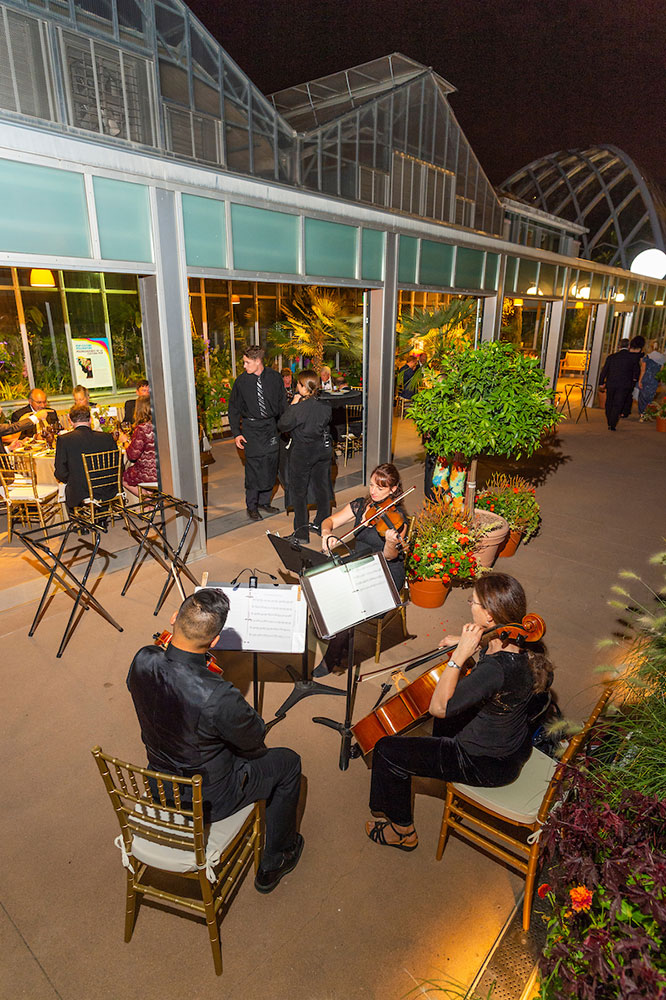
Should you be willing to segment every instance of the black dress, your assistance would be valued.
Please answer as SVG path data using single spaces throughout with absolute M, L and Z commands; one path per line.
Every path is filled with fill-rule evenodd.
M 406 826 L 412 823 L 411 776 L 433 777 L 446 781 L 460 781 L 474 786 L 497 787 L 511 783 L 518 777 L 532 750 L 529 717 L 534 688 L 527 654 L 503 651 L 482 655 L 474 669 L 460 680 L 448 704 L 445 719 L 435 719 L 432 737 L 389 736 L 380 740 L 374 748 L 370 800 L 370 810 L 384 813 L 392 822 Z M 465 723 L 453 737 L 441 735 L 449 721 L 465 716 Z
M 288 406 L 278 421 L 278 429 L 291 433 L 291 442 L 288 452 L 288 503 L 294 507 L 294 536 L 300 540 L 307 542 L 309 538 L 307 505 L 309 488 L 313 493 L 317 507 L 314 524 L 320 528 L 323 521 L 330 513 L 332 490 L 331 482 L 332 438 L 329 430 L 331 415 L 331 409 L 314 397 L 302 397 L 298 404 Z

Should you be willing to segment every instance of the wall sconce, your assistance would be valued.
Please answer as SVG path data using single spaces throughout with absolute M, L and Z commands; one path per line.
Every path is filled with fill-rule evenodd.
M 543 296 L 543 292 L 535 284 L 527 289 L 526 294 L 534 296 Z
M 625 300 L 625 296 L 624 293 L 618 292 L 615 296 L 615 301 L 619 303 L 623 302 Z
M 30 272 L 30 286 L 38 288 L 55 288 L 55 280 L 52 271 L 48 269 L 33 268 Z

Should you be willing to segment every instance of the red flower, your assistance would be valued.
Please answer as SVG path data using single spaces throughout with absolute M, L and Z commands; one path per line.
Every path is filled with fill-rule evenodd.
M 442 579 L 442 581 L 446 584 L 450 583 L 450 576 L 447 574 L 443 574 Z
M 547 883 L 543 883 L 538 887 L 537 892 L 538 896 L 543 899 L 552 889 L 551 885 Z
M 593 895 L 591 891 L 584 886 L 577 886 L 570 889 L 571 904 L 572 908 L 575 912 L 585 911 L 589 910 L 592 902 Z

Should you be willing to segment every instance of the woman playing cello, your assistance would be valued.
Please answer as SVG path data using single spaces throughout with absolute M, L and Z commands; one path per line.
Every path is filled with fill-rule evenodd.
M 529 723 L 531 703 L 534 695 L 549 689 L 554 671 L 548 659 L 540 653 L 522 651 L 514 642 L 491 638 L 474 668 L 465 676 L 461 677 L 466 661 L 479 650 L 482 633 L 492 627 L 521 621 L 526 613 L 526 600 L 522 585 L 511 576 L 498 573 L 480 577 L 476 582 L 470 600 L 472 621 L 464 625 L 460 636 L 446 636 L 441 645 L 457 644 L 434 691 L 429 709 L 434 718 L 432 737 L 386 736 L 374 748 L 370 801 L 370 810 L 384 814 L 386 819 L 366 823 L 366 833 L 375 843 L 408 851 L 414 850 L 419 842 L 412 819 L 411 776 L 432 777 L 447 781 L 459 781 L 475 786 L 498 787 L 515 781 L 532 750 Z
M 367 518 L 367 512 L 370 505 L 380 506 L 384 502 L 398 496 L 403 492 L 399 472 L 393 464 L 385 463 L 376 467 L 370 476 L 369 496 L 356 498 L 324 520 L 321 526 L 323 552 L 328 553 L 336 538 L 336 534 L 340 527 L 353 520 L 355 526 L 361 525 Z M 383 552 L 393 581 L 398 591 L 404 586 L 405 578 L 404 558 L 401 543 L 407 528 L 407 516 L 399 505 L 397 509 L 402 526 L 397 529 L 392 523 L 395 515 L 386 523 L 380 523 L 388 514 L 375 518 L 369 526 L 360 528 L 355 534 L 355 553 Z M 350 633 L 346 630 L 333 637 L 323 660 L 314 670 L 314 676 L 324 677 L 334 669 L 345 666 Z

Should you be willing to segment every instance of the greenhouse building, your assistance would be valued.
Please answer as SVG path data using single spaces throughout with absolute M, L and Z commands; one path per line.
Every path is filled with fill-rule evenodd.
M 539 360 L 554 388 L 595 387 L 600 366 L 622 337 L 638 333 L 664 344 L 666 282 L 629 271 L 634 255 L 649 246 L 664 250 L 664 213 L 659 194 L 624 154 L 610 147 L 554 154 L 518 172 L 496 192 L 469 144 L 449 104 L 454 87 L 432 70 L 398 53 L 272 95 L 264 96 L 180 0 L 1 0 L 0 41 L 0 405 L 10 414 L 37 385 L 64 414 L 72 403 L 72 388 L 93 370 L 89 385 L 97 405 L 112 407 L 132 396 L 141 378 L 150 380 L 162 489 L 204 507 L 205 482 L 200 463 L 200 423 L 217 443 L 215 475 L 241 478 L 239 458 L 225 431 L 228 393 L 247 345 L 261 344 L 271 364 L 301 367 L 284 347 L 284 318 L 295 303 L 325 301 L 357 332 L 357 351 L 324 350 L 324 360 L 361 391 L 364 447 L 353 473 L 359 483 L 378 462 L 391 458 L 397 326 L 401 315 L 448 304 L 455 296 L 469 300 L 466 333 L 473 342 L 503 338 Z M 242 514 L 212 500 L 207 496 L 208 532 L 233 528 Z M 193 552 L 206 549 L 203 526 Z

